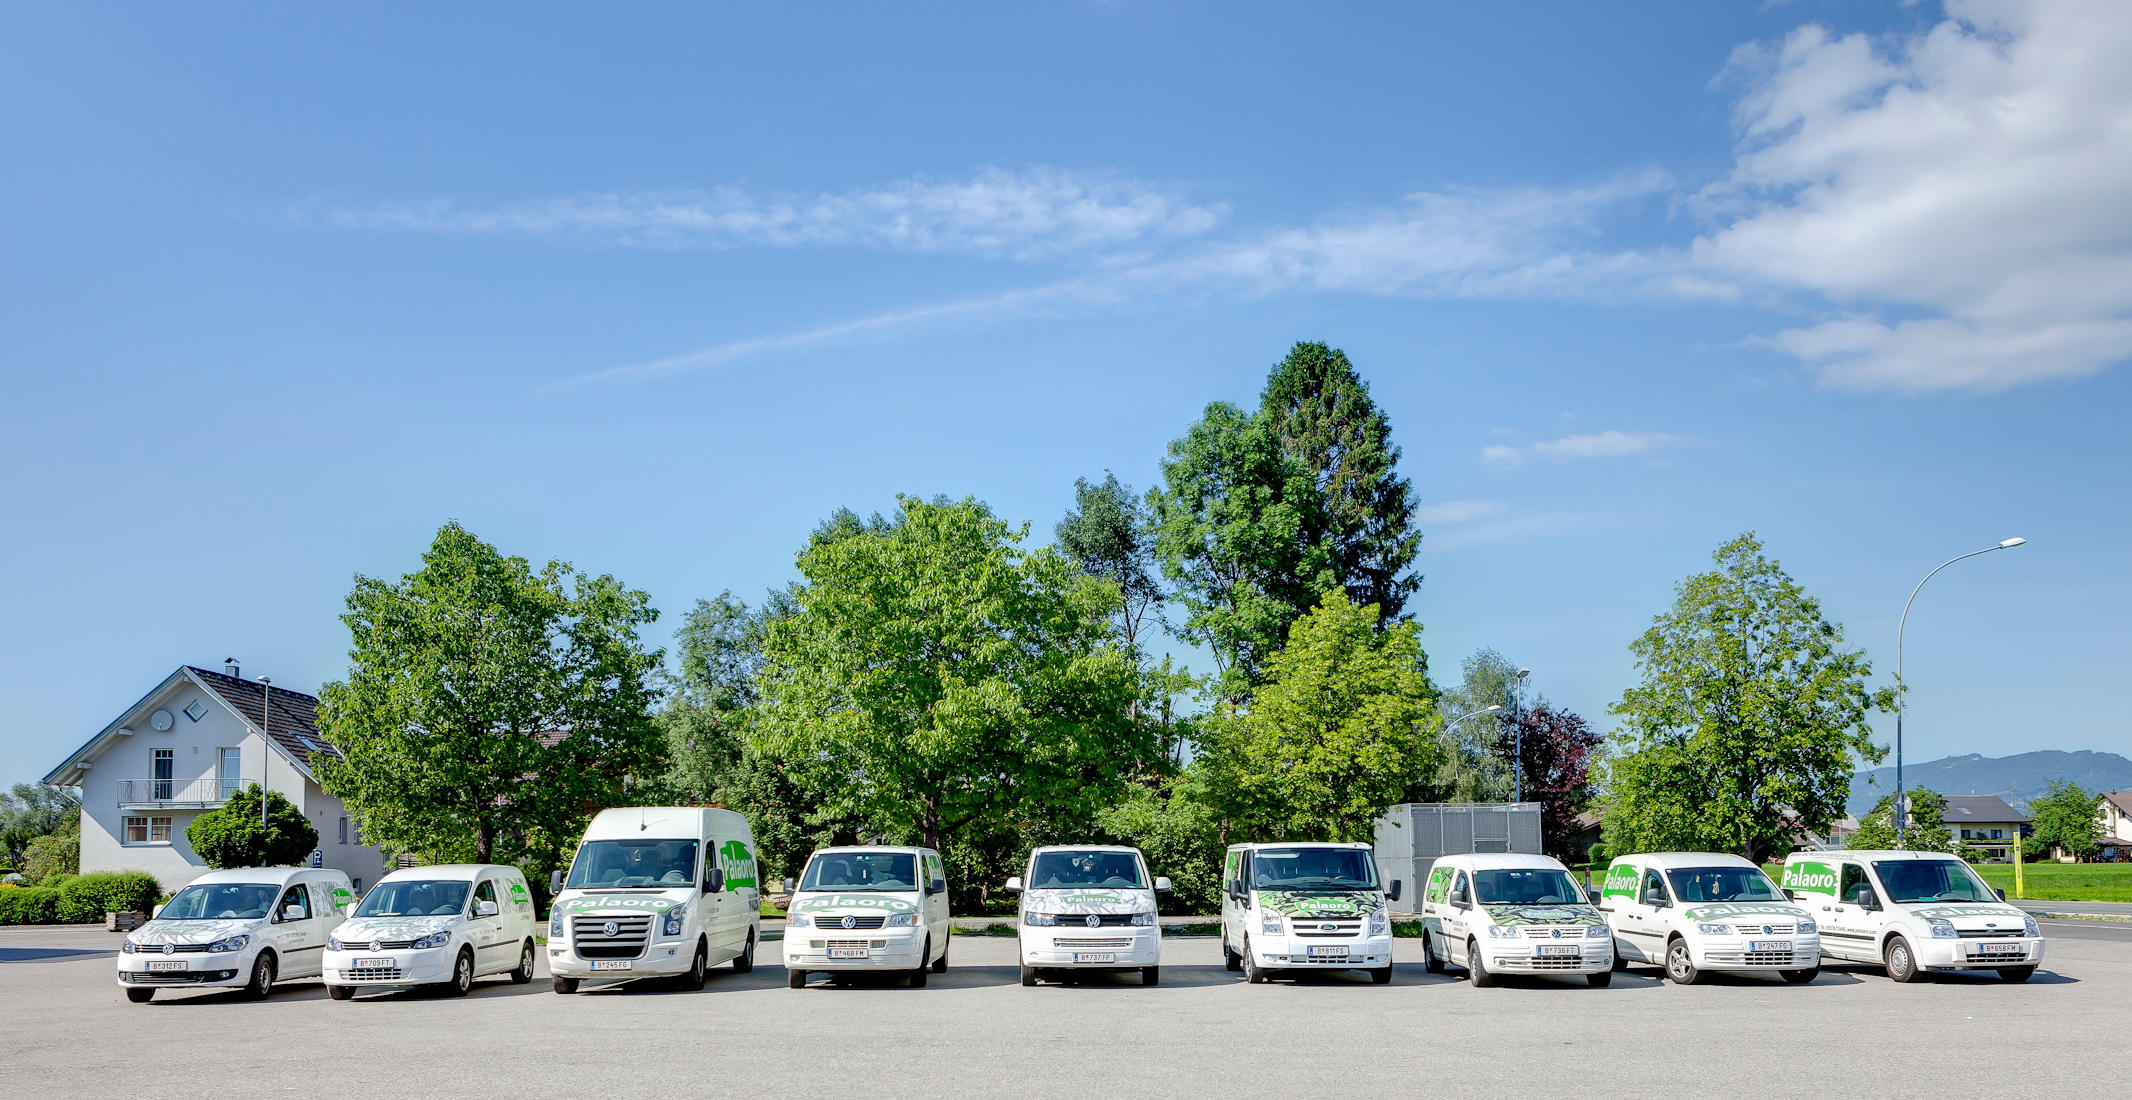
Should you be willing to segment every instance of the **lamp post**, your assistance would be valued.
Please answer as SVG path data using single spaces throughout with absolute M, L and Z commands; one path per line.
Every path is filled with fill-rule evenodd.
M 1892 808 L 1895 818 L 1897 849 L 1905 848 L 1907 811 L 1903 773 L 1903 720 L 1905 708 L 1905 687 L 1903 681 L 1903 640 L 1908 611 L 1920 589 L 1937 573 L 1958 561 L 1999 550 L 2014 548 L 2025 544 L 2025 537 L 2012 537 L 1986 548 L 1959 555 L 1944 562 L 1919 581 L 1904 606 L 1898 629 L 1898 660 L 1896 674 L 1897 701 L 1896 776 L 1897 784 Z
M 1529 677 L 1530 669 L 1522 667 L 1517 670 L 1515 678 L 1510 685 L 1512 706 L 1512 718 L 1514 725 L 1514 789 L 1513 802 L 1522 802 L 1522 724 L 1519 706 L 1523 682 Z
M 266 743 L 270 733 L 270 715 L 271 681 L 266 675 L 258 678 L 263 690 L 262 715 L 262 821 L 263 839 L 268 826 L 268 782 L 271 757 L 270 746 Z

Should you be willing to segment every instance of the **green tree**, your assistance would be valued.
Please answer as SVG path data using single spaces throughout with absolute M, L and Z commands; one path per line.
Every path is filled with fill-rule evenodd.
M 1824 618 L 1819 605 L 1764 552 L 1751 531 L 1724 544 L 1713 554 L 1717 569 L 1689 577 L 1677 587 L 1674 605 L 1631 647 L 1642 679 L 1610 709 L 1621 722 L 1616 734 L 1619 758 L 1607 774 L 1611 797 L 1606 820 L 1609 850 L 1731 850 L 1758 861 L 1787 848 L 1801 830 L 1820 832 L 1843 811 L 1856 761 L 1877 762 L 1885 752 L 1870 740 L 1869 714 L 1893 706 L 1893 692 L 1869 688 L 1870 665 L 1862 651 L 1844 650 L 1840 627 Z
M 254 783 L 232 795 L 222 806 L 195 819 L 185 831 L 192 850 L 211 868 L 220 869 L 272 866 L 295 866 L 303 864 L 318 845 L 317 831 L 301 810 L 279 792 L 267 792 L 265 820 L 262 824 L 261 785 Z
M 79 825 L 78 818 L 74 826 L 33 838 L 24 848 L 22 859 L 22 872 L 27 880 L 33 883 L 41 883 L 54 874 L 78 874 L 80 870 L 80 856 Z
M 648 714 L 657 693 L 651 681 L 662 654 L 642 648 L 637 628 L 657 619 L 646 595 L 604 575 L 593 577 L 555 560 L 536 570 L 522 557 L 507 557 L 454 522 L 441 528 L 417 571 L 395 583 L 358 575 L 342 617 L 354 639 L 348 680 L 328 684 L 321 693 L 320 728 L 345 756 L 322 767 L 321 781 L 363 821 L 366 839 L 394 852 L 468 852 L 474 859 L 554 866 L 584 819 L 599 808 L 629 803 L 628 780 L 650 778 L 662 741 Z
M 2042 796 L 2029 802 L 2033 833 L 2023 844 L 2024 852 L 2032 848 L 2036 856 L 2047 855 L 2055 849 L 2076 857 L 2091 857 L 2098 852 L 2103 833 L 2100 811 L 2101 795 L 2068 780 L 2061 780 L 2050 785 Z
M 1903 847 L 1915 851 L 1955 853 L 1956 847 L 1952 832 L 1945 824 L 1946 800 L 1943 795 L 1926 788 L 1914 788 L 1904 792 L 1908 806 Z M 1861 820 L 1859 830 L 1846 840 L 1846 847 L 1855 850 L 1882 850 L 1898 848 L 1893 807 L 1894 794 L 1884 795 Z
M 72 789 L 41 784 L 17 783 L 10 791 L 0 794 L 0 864 L 15 866 L 22 862 L 27 846 L 38 837 L 64 832 L 78 836 L 80 805 L 78 794 Z
M 1089 575 L 1112 581 L 1121 593 L 1113 618 L 1123 643 L 1136 654 L 1140 652 L 1142 635 L 1151 621 L 1158 625 L 1165 594 L 1157 574 L 1160 566 L 1154 551 L 1154 539 L 1145 504 L 1109 472 L 1100 484 L 1081 479 L 1075 481 L 1076 504 L 1054 528 L 1058 548 Z
M 1269 839 L 1353 841 L 1370 838 L 1373 819 L 1421 778 L 1434 773 L 1441 761 L 1440 722 L 1415 624 L 1405 623 L 1380 632 L 1378 607 L 1355 604 L 1336 588 L 1292 627 L 1286 646 L 1268 662 L 1267 677 L 1248 705 L 1223 704 L 1204 750 L 1213 796 L 1247 835 Z
M 1473 715 L 1445 731 L 1446 750 L 1442 767 L 1427 788 L 1414 791 L 1412 801 L 1492 801 L 1509 799 L 1513 789 L 1511 755 L 1497 752 L 1502 732 L 1513 730 L 1516 693 L 1521 690 L 1517 664 L 1493 648 L 1481 648 L 1462 660 L 1460 685 L 1445 692 L 1441 705 L 1448 720 L 1464 715 Z M 1490 706 L 1501 708 L 1492 714 L 1485 711 Z
M 1215 913 L 1220 907 L 1222 862 L 1224 853 L 1223 822 L 1205 788 L 1203 759 L 1158 782 L 1133 784 L 1122 798 L 1096 816 L 1102 840 L 1140 847 L 1152 873 L 1173 879 L 1173 893 L 1159 900 L 1167 911 L 1188 914 Z

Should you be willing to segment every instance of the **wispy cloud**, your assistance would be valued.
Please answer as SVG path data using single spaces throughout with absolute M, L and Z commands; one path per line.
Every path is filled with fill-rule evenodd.
M 1657 432 L 1632 432 L 1610 429 L 1596 433 L 1570 435 L 1520 446 L 1493 444 L 1483 447 L 1480 454 L 1483 461 L 1500 468 L 1511 469 L 1522 465 L 1529 457 L 1561 461 L 1617 457 L 1643 453 L 1683 442 L 1682 436 Z

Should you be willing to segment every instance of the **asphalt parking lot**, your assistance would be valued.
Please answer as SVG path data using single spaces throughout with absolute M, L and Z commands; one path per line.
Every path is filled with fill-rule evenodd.
M 718 972 L 701 993 L 608 984 L 571 997 L 493 977 L 463 1000 L 417 992 L 331 1002 L 315 979 L 284 985 L 264 1004 L 225 994 L 164 992 L 150 1005 L 127 1004 L 113 980 L 115 936 L 96 930 L 0 930 L 0 1045 L 9 1096 L 248 1095 L 294 1092 L 422 1097 L 456 1095 L 645 1095 L 1081 1096 L 1124 1089 L 1157 1096 L 1409 1095 L 1438 1090 L 1493 1097 L 1788 1095 L 1946 1096 L 1986 1089 L 2030 1095 L 2096 1096 L 2123 1067 L 2122 1020 L 2132 997 L 2132 924 L 2048 921 L 2048 962 L 2031 982 L 2014 986 L 1985 973 L 1898 987 L 1875 970 L 1829 967 L 1808 987 L 1744 977 L 1679 988 L 1636 970 L 1603 989 L 1543 978 L 1482 990 L 1422 971 L 1416 941 L 1400 940 L 1401 963 L 1390 987 L 1336 974 L 1250 987 L 1223 969 L 1214 939 L 1167 940 L 1162 985 L 1145 989 L 1127 977 L 1073 986 L 1019 987 L 1012 938 L 957 937 L 950 970 L 920 990 L 869 982 L 788 990 L 773 943 L 753 975 Z

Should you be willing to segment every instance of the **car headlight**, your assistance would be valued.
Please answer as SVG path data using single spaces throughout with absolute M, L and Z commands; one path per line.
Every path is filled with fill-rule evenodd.
M 1604 925 L 1588 926 L 1585 931 L 1585 937 L 1589 939 L 1598 939 L 1611 937 L 1611 927 Z
M 1515 926 L 1489 925 L 1486 931 L 1487 937 L 1495 939 L 1517 939 L 1521 937 L 1521 930 Z
M 675 906 L 664 913 L 661 926 L 663 936 L 681 936 L 686 917 L 688 906 L 684 904 Z
M 1818 934 L 1818 925 L 1814 920 L 1806 919 L 1798 922 L 1796 926 L 1797 933 L 1802 934 Z
M 1381 908 L 1370 913 L 1368 924 L 1368 935 L 1375 936 L 1389 935 L 1390 927 L 1389 913 L 1387 909 Z
M 889 914 L 884 927 L 899 928 L 897 927 L 916 927 L 917 919 L 916 914 L 908 913 Z
M 335 951 L 340 951 L 343 947 L 342 943 L 336 936 L 329 936 L 328 943 L 329 949 Z
M 1283 929 L 1282 918 L 1276 914 L 1262 914 L 1262 934 L 1271 935 L 1279 935 Z
M 1931 938 L 1958 938 L 1959 934 L 1954 925 L 1949 920 L 1938 918 L 1927 918 L 1926 922 L 1930 930 Z
M 807 928 L 813 925 L 812 919 L 809 915 L 800 913 L 788 913 L 787 924 L 788 928 Z
M 1707 935 L 1730 935 L 1735 933 L 1733 926 L 1725 924 L 1699 923 L 1696 927 L 1700 933 Z
M 1157 925 L 1157 914 L 1152 911 L 1131 914 L 1131 925 L 1145 927 Z
M 128 954 L 135 953 L 138 949 L 136 944 L 129 938 L 122 941 L 121 947 L 121 951 Z
M 562 913 L 558 910 L 551 913 L 549 924 L 549 939 L 560 939 L 564 937 L 565 924 Z
M 451 933 L 447 931 L 435 933 L 416 939 L 410 944 L 410 948 L 418 950 L 444 947 L 450 943 Z
M 1024 923 L 1031 926 L 1056 926 L 1059 922 L 1059 914 L 1053 913 L 1031 911 L 1024 914 Z
M 248 935 L 237 935 L 211 943 L 206 947 L 209 953 L 226 953 L 240 950 L 247 944 L 249 939 Z
M 2031 917 L 2024 917 L 2024 934 L 2030 938 L 2040 937 L 2040 928 L 2036 921 Z

